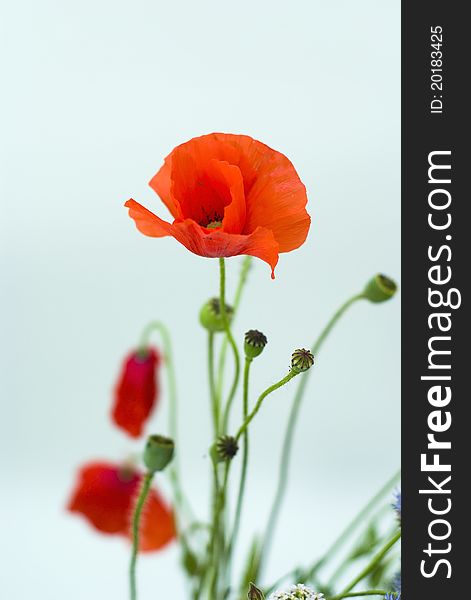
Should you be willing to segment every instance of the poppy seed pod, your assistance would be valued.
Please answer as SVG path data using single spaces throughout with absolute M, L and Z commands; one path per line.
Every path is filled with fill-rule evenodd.
M 225 330 L 224 322 L 221 313 L 221 306 L 219 298 L 212 298 L 205 303 L 201 309 L 199 317 L 201 325 L 206 329 L 212 333 L 221 332 Z M 230 305 L 226 304 L 225 307 L 226 316 L 230 324 L 233 316 L 233 309 Z
M 261 332 L 257 330 L 250 330 L 245 333 L 244 343 L 244 347 L 245 355 L 247 359 L 252 359 L 260 355 L 267 343 L 267 339 L 265 335 Z
M 308 350 L 304 349 L 297 349 L 292 355 L 291 363 L 291 367 L 294 372 L 300 373 L 306 371 L 313 366 L 314 362 L 314 357 L 312 353 Z
M 172 461 L 174 453 L 174 441 L 161 435 L 153 435 L 148 438 L 144 452 L 143 460 L 146 467 L 150 472 L 154 472 L 161 471 Z
M 382 274 L 377 274 L 366 285 L 363 293 L 366 299 L 374 303 L 378 303 L 386 301 L 393 297 L 397 291 L 398 287 L 394 281 L 388 277 Z
M 212 455 L 213 459 L 217 462 L 221 462 L 228 461 L 232 460 L 237 453 L 239 448 L 237 441 L 234 437 L 227 435 L 221 435 L 217 440 L 212 450 Z

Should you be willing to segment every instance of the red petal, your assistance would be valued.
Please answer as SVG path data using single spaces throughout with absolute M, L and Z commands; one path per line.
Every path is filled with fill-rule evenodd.
M 114 402 L 112 410 L 112 418 L 115 424 L 134 437 L 139 437 L 142 433 L 145 425 L 154 408 L 157 398 L 158 389 L 156 372 L 160 359 L 156 349 L 149 348 L 147 356 L 143 357 L 134 351 L 125 359 L 114 394 Z
M 143 510 L 139 535 L 139 550 L 146 552 L 157 550 L 162 548 L 175 538 L 175 525 L 173 515 L 171 511 L 156 490 L 152 489 L 149 493 L 145 504 Z M 127 532 L 132 541 L 131 528 Z
M 143 233 L 152 237 L 162 237 L 170 234 L 192 252 L 198 255 L 211 258 L 220 257 L 229 257 L 239 255 L 249 255 L 257 257 L 271 265 L 272 274 L 278 261 L 278 245 L 272 232 L 265 228 L 259 227 L 254 232 L 247 235 L 242 235 L 227 233 L 219 229 L 209 230 L 200 226 L 192 220 L 176 221 L 172 224 L 165 222 L 133 200 L 128 200 L 125 205 L 130 209 L 130 216 L 134 219 L 139 230 Z
M 132 521 L 135 505 L 142 485 L 143 475 L 132 467 L 105 462 L 93 462 L 85 465 L 80 469 L 77 483 L 68 505 L 68 510 L 81 514 L 101 533 L 121 535 L 132 541 Z M 170 542 L 175 536 L 175 528 L 173 514 L 158 492 L 153 487 L 149 493 L 143 509 L 140 525 L 139 550 L 144 551 L 151 551 L 160 549 Z
M 111 463 L 101 462 L 93 462 L 85 465 L 79 471 L 77 484 L 68 505 L 70 511 L 80 513 L 98 530 L 104 533 L 115 534 L 128 532 L 129 516 L 133 498 L 140 481 L 140 476 L 134 471 Z
M 291 162 L 282 154 L 249 136 L 215 133 L 190 140 L 174 149 L 150 184 L 170 209 L 175 218 L 174 224 L 166 223 L 133 201 L 126 203 L 140 231 L 145 234 L 156 237 L 172 235 L 192 251 L 203 256 L 229 256 L 244 253 L 264 258 L 273 268 L 275 248 L 266 235 L 263 244 L 248 251 L 234 249 L 240 246 L 241 240 L 230 242 L 216 236 L 209 242 L 202 241 L 202 235 L 187 224 L 189 219 L 200 225 L 206 226 L 210 221 L 219 221 L 224 213 L 222 232 L 248 237 L 259 228 L 270 231 L 276 243 L 276 253 L 290 251 L 300 246 L 306 239 L 310 225 L 310 218 L 306 211 L 306 190 Z M 181 231 L 176 227 L 186 223 Z
M 170 154 L 165 160 L 164 164 L 157 175 L 153 177 L 149 183 L 150 187 L 157 193 L 167 207 L 174 218 L 182 218 L 181 208 L 179 202 L 173 197 L 171 192 L 172 182 L 171 177 L 172 161 L 172 157 Z
M 171 224 L 161 219 L 156 215 L 132 199 L 130 199 L 125 203 L 125 207 L 129 208 L 129 216 L 134 220 L 139 231 L 145 235 L 152 237 L 163 237 L 172 235 L 171 230 Z

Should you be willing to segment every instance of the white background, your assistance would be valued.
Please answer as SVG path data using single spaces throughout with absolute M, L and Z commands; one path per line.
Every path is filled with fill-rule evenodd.
M 308 188 L 312 226 L 307 243 L 298 251 L 281 257 L 274 282 L 266 264 L 257 261 L 234 331 L 239 340 L 247 328 L 260 328 L 270 338 L 266 352 L 253 367 L 253 394 L 284 374 L 293 348 L 310 345 L 334 309 L 379 270 L 399 279 L 400 254 L 399 155 L 399 1 L 218 1 L 16 1 L 2 6 L 2 73 L 1 313 L 1 598 L 51 600 L 126 599 L 128 548 L 121 540 L 98 536 L 83 521 L 64 510 L 78 464 L 95 457 L 119 460 L 140 449 L 112 426 L 108 418 L 112 385 L 121 359 L 148 320 L 159 317 L 171 327 L 176 352 L 181 400 L 181 455 L 187 492 L 203 516 L 207 506 L 209 422 L 207 403 L 204 334 L 196 322 L 199 305 L 217 290 L 217 263 L 190 254 L 172 239 L 156 240 L 139 235 L 122 205 L 131 196 L 165 217 L 164 207 L 146 184 L 175 145 L 197 135 L 214 131 L 247 133 L 288 155 Z M 399 462 L 400 303 L 398 299 L 384 305 L 358 304 L 342 321 L 319 356 L 305 401 L 297 434 L 290 489 L 269 570 L 269 579 L 316 558 L 376 489 L 397 469 Z M 274 488 L 278 451 L 294 387 L 272 396 L 253 428 L 251 473 L 241 540 L 245 549 L 252 533 L 261 529 Z M 140 562 L 141 599 L 183 596 L 174 547 Z M 241 259 L 228 260 L 229 293 L 233 290 Z M 152 429 L 165 430 L 166 410 L 164 396 Z

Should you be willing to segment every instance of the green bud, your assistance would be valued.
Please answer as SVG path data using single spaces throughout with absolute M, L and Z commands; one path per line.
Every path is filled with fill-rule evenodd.
M 161 435 L 153 435 L 148 438 L 144 452 L 144 463 L 147 469 L 151 472 L 161 471 L 172 461 L 174 453 L 174 441 Z
M 245 355 L 247 359 L 252 359 L 260 355 L 267 343 L 267 339 L 265 335 L 261 332 L 257 330 L 250 330 L 245 333 L 245 340 L 244 347 Z
M 308 350 L 304 349 L 298 349 L 292 354 L 291 363 L 291 367 L 294 372 L 300 373 L 306 371 L 313 366 L 314 362 L 314 357 L 312 353 Z
M 214 333 L 224 331 L 225 328 L 220 309 L 221 307 L 219 298 L 212 298 L 204 304 L 200 311 L 199 319 L 202 326 L 209 331 Z M 226 304 L 225 307 L 226 316 L 230 324 L 233 316 L 233 309 L 230 305 Z
M 249 585 L 249 589 L 247 595 L 248 600 L 265 600 L 265 596 L 261 590 L 253 583 L 251 582 Z
M 388 300 L 394 296 L 398 288 L 397 284 L 390 278 L 382 274 L 376 274 L 367 284 L 363 293 L 367 299 L 374 303 L 380 303 Z
M 192 576 L 196 576 L 198 574 L 199 568 L 198 560 L 196 556 L 193 551 L 188 548 L 183 552 L 182 563 L 183 567 L 188 575 Z

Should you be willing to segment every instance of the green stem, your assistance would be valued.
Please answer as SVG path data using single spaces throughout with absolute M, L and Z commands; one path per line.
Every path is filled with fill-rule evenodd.
M 233 319 L 234 319 L 239 307 L 241 301 L 243 289 L 244 289 L 248 276 L 252 261 L 252 256 L 245 256 L 243 260 L 238 283 L 233 304 Z M 228 342 L 227 336 L 225 337 L 222 343 L 219 357 L 218 366 L 217 389 L 217 393 L 219 398 L 221 397 L 224 378 L 224 371 Z M 227 429 L 227 421 L 225 424 L 225 429 Z
M 401 530 L 398 530 L 396 534 L 377 552 L 365 568 L 360 573 L 357 577 L 355 577 L 339 595 L 331 599 L 333 600 L 339 600 L 344 597 L 378 565 L 383 558 L 401 537 Z
M 234 379 L 225 406 L 222 427 L 222 431 L 226 433 L 232 403 L 236 393 L 240 372 L 240 361 L 238 349 L 232 334 L 226 311 L 225 286 L 226 279 L 225 264 L 225 258 L 219 258 L 220 274 L 220 305 L 221 315 L 224 325 L 227 339 L 233 351 L 235 364 L 234 371 Z
M 286 491 L 288 483 L 290 462 L 294 436 L 299 414 L 301 404 L 308 381 L 309 372 L 299 382 L 291 409 L 282 447 L 277 488 L 267 524 L 265 532 L 263 548 L 262 563 L 266 562 L 279 516 L 281 507 Z M 363 294 L 356 294 L 343 303 L 331 318 L 320 334 L 312 348 L 312 352 L 315 358 L 317 358 L 317 354 L 324 342 L 335 325 L 344 313 L 357 301 L 364 298 Z
M 130 594 L 131 600 L 137 600 L 136 571 L 136 566 L 139 547 L 139 525 L 142 512 L 147 496 L 149 492 L 154 474 L 149 472 L 144 475 L 143 481 L 140 493 L 135 507 L 132 524 L 132 533 L 133 537 L 132 544 L 132 550 L 129 573 L 130 575 Z
M 169 394 L 169 430 L 171 436 L 176 443 L 178 436 L 178 404 L 176 378 L 171 340 L 168 329 L 161 321 L 153 321 L 147 325 L 142 334 L 140 346 L 146 349 L 149 345 L 149 339 L 152 332 L 157 331 L 161 336 L 164 353 L 164 359 L 166 368 Z
M 342 598 L 356 597 L 375 596 L 380 596 L 384 597 L 387 593 L 387 590 L 374 589 L 376 590 L 371 590 L 356 592 L 351 592 L 343 595 L 335 596 L 329 600 L 339 600 Z
M 264 400 L 267 396 L 281 387 L 287 383 L 300 373 L 297 371 L 291 370 L 288 374 L 279 381 L 268 388 L 260 395 L 254 408 L 244 421 L 237 432 L 236 439 L 239 440 L 241 436 L 245 433 L 249 425 L 260 409 L 262 405 Z
M 367 503 L 334 542 L 321 559 L 314 564 L 309 570 L 306 575 L 306 580 L 312 578 L 317 571 L 334 555 L 343 544 L 363 521 L 373 508 L 381 499 L 394 485 L 400 479 L 400 470 L 391 477 Z
M 155 331 L 160 334 L 163 348 L 164 362 L 166 368 L 169 400 L 169 417 L 168 424 L 170 436 L 178 446 L 178 398 L 174 358 L 170 334 L 166 326 L 161 321 L 151 321 L 144 329 L 141 336 L 140 344 L 140 348 L 145 349 L 149 346 L 151 334 Z M 179 457 L 177 452 L 172 462 L 168 469 L 170 481 L 172 486 L 175 507 L 176 509 L 175 521 L 178 535 L 182 532 L 177 516 L 181 513 L 184 504 L 187 508 L 188 512 L 192 513 L 189 503 L 182 490 L 180 472 Z
M 234 521 L 231 539 L 229 545 L 228 553 L 229 561 L 235 546 L 240 526 L 240 522 L 246 483 L 248 462 L 249 446 L 248 430 L 246 430 L 243 435 L 243 453 L 240 482 L 237 501 Z M 249 405 L 248 401 L 249 391 L 249 378 L 252 359 L 246 358 L 245 363 L 243 385 L 243 417 L 244 423 L 248 416 Z
M 362 522 L 373 508 L 381 499 L 393 486 L 399 479 L 400 475 L 400 471 L 393 475 L 367 503 L 335 540 L 325 553 L 322 558 L 315 562 L 308 570 L 304 572 L 300 582 L 313 581 L 318 571 L 336 554 L 339 549 Z M 293 576 L 299 571 L 296 569 L 287 573 L 270 586 L 269 591 L 271 591 L 279 586 L 285 580 Z
M 209 381 L 210 393 L 213 421 L 214 437 L 216 440 L 219 434 L 220 422 L 220 405 L 216 390 L 214 374 L 214 333 L 210 331 L 208 334 L 208 359 Z
M 333 572 L 329 578 L 327 585 L 327 589 L 333 589 L 337 581 L 339 581 L 344 572 L 350 567 L 352 561 L 356 560 L 356 550 L 364 538 L 365 533 L 362 532 L 356 544 L 354 543 L 353 549 L 350 552 L 341 562 Z M 386 511 L 390 512 L 391 506 L 382 506 L 373 516 L 370 520 L 369 524 L 367 527 L 378 521 L 382 513 Z M 397 530 L 395 526 L 393 531 Z
M 210 587 L 210 598 L 216 600 L 218 597 L 218 587 L 220 567 L 223 560 L 224 536 L 221 526 L 225 505 L 230 463 L 225 464 L 224 476 L 222 486 L 219 485 L 218 469 L 218 465 L 214 463 L 214 470 L 216 483 L 215 496 L 215 508 L 213 522 L 212 551 L 212 577 Z

